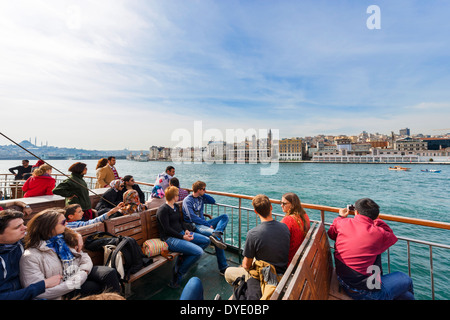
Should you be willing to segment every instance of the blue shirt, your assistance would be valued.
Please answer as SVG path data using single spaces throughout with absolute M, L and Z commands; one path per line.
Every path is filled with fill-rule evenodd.
M 209 227 L 210 225 L 205 219 L 203 214 L 204 208 L 204 203 L 214 204 L 216 199 L 206 194 L 202 195 L 204 196 L 195 197 L 190 193 L 183 201 L 182 209 L 183 213 L 184 221 L 188 222 L 192 222 L 196 224 L 204 225 Z

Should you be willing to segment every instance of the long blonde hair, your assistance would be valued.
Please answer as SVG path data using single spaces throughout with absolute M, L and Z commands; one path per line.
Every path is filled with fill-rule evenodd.
M 283 198 L 290 202 L 291 205 L 289 210 L 286 214 L 285 216 L 293 215 L 293 216 L 301 219 L 303 226 L 303 232 L 306 233 L 309 228 L 310 227 L 306 225 L 306 213 L 302 206 L 299 197 L 294 193 L 290 192 L 283 195 Z M 299 221 L 296 219 L 298 224 L 301 228 Z
M 33 171 L 32 175 L 35 176 L 41 176 L 47 172 L 47 170 L 51 170 L 52 168 L 51 166 L 47 164 L 44 164 L 42 165 Z

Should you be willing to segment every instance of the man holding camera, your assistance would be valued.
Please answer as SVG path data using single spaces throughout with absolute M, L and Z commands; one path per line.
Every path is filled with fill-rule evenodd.
M 373 200 L 366 198 L 357 200 L 355 204 L 339 210 L 339 215 L 333 222 L 328 231 L 328 236 L 335 241 L 335 258 L 336 272 L 340 283 L 348 295 L 354 299 L 383 300 L 414 300 L 412 279 L 402 272 L 394 272 L 386 275 L 382 275 L 381 253 L 397 242 L 397 238 L 390 227 L 378 217 L 379 213 L 379 207 Z M 355 214 L 353 219 L 347 217 L 350 212 Z

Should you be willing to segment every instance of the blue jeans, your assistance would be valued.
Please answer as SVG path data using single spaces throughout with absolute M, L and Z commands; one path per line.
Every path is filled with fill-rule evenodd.
M 194 237 L 192 241 L 171 237 L 167 238 L 165 241 L 168 245 L 170 251 L 183 253 L 182 261 L 178 269 L 178 273 L 183 276 L 193 264 L 199 260 L 203 253 L 203 249 L 207 247 L 210 243 L 209 238 L 201 234 L 194 232 Z M 178 266 L 178 260 L 181 258 L 178 256 L 176 263 Z M 184 230 L 179 234 L 184 235 Z
M 346 284 L 338 277 L 339 282 L 343 287 L 347 294 L 352 298 L 356 300 L 415 300 L 414 295 L 412 279 L 404 273 L 400 272 L 394 272 L 385 275 L 381 275 L 381 286 L 380 290 L 376 290 L 372 291 L 368 290 L 357 290 L 350 287 Z
M 197 277 L 192 277 L 187 283 L 183 290 L 183 291 L 180 297 L 180 300 L 203 300 L 203 288 L 201 280 Z
M 213 232 L 221 232 L 223 233 L 227 225 L 229 219 L 228 215 L 224 214 L 217 217 L 207 221 L 208 224 L 214 228 L 212 228 L 202 225 L 196 224 L 196 228 L 195 232 L 197 232 L 208 237 L 212 235 Z M 219 270 L 221 271 L 228 267 L 224 250 L 219 248 L 215 247 L 218 266 Z

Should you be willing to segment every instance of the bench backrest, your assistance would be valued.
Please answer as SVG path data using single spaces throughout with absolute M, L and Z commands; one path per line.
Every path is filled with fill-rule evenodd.
M 312 223 L 309 231 L 304 241 L 298 250 L 277 287 L 271 299 L 294 300 L 327 300 L 328 298 L 333 267 L 332 264 L 331 252 L 325 227 L 322 223 Z
M 110 219 L 109 219 L 104 222 L 106 231 L 114 235 L 118 235 L 131 237 L 135 239 L 140 246 L 147 240 L 149 239 L 147 235 L 147 227 L 145 211 L 141 212 L 132 214 Z

